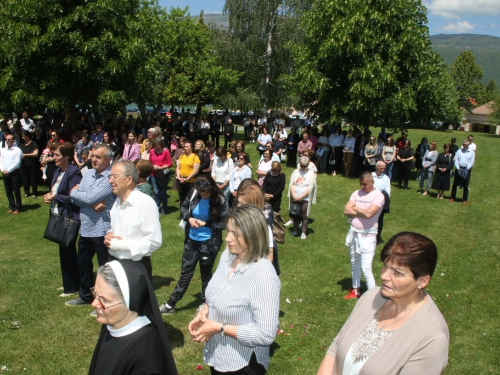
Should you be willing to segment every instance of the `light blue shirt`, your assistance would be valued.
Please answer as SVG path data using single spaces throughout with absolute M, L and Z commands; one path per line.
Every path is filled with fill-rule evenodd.
M 209 198 L 201 198 L 197 206 L 195 207 L 191 213 L 191 216 L 196 219 L 204 221 L 208 221 L 210 213 L 209 212 L 210 207 L 209 204 Z M 212 234 L 211 228 L 204 226 L 197 228 L 191 226 L 189 232 L 189 237 L 194 240 L 202 242 L 210 239 Z
M 472 151 L 468 149 L 468 151 L 462 148 L 456 152 L 455 156 L 455 160 L 454 164 L 456 169 L 457 169 L 461 168 L 459 167 L 466 168 L 469 170 L 473 167 L 475 160 L 475 153 Z
M 377 176 L 376 172 L 372 172 L 372 174 L 374 181 L 374 187 L 379 190 L 384 191 L 390 196 L 391 192 L 391 185 L 389 177 L 384 173 L 383 173 L 379 176 Z
M 79 188 L 71 192 L 70 196 L 72 203 L 81 208 L 80 213 L 81 224 L 80 231 L 81 236 L 86 237 L 103 237 L 110 228 L 110 212 L 116 198 L 112 191 L 108 178 L 112 166 L 108 166 L 102 173 L 96 175 L 96 170 L 94 169 L 84 175 L 80 183 Z M 95 212 L 92 206 L 105 200 L 105 210 L 101 212 Z

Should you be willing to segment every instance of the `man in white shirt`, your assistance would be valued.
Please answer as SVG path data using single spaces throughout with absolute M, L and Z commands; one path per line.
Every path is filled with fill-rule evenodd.
M 35 126 L 35 124 L 33 120 L 29 118 L 27 113 L 25 110 L 22 114 L 22 118 L 23 117 L 20 121 L 23 130 L 25 130 L 31 132 L 34 130 Z
M 146 268 L 151 279 L 152 277 L 152 267 L 150 257 L 152 253 L 162 246 L 162 236 L 158 210 L 155 202 L 151 197 L 139 191 L 134 190 L 138 179 L 138 172 L 133 162 L 126 160 L 113 163 L 109 176 L 109 180 L 113 192 L 117 198 L 110 212 L 111 222 L 111 229 L 105 236 L 104 243 L 109 248 L 110 259 L 129 259 L 141 262 Z
M 469 135 L 468 137 L 469 145 L 469 150 L 473 151 L 475 154 L 476 150 L 476 144 L 474 142 L 474 137 L 473 135 Z
M 389 212 L 389 207 L 391 190 L 391 186 L 389 177 L 385 174 L 386 164 L 384 161 L 378 161 L 376 165 L 376 171 L 372 173 L 374 181 L 374 187 L 380 190 L 384 195 L 385 200 L 383 208 L 378 219 L 378 223 L 377 244 L 382 243 L 381 233 L 383 229 L 383 224 L 385 212 Z
M 1 157 L 2 172 L 5 190 L 9 204 L 9 210 L 6 212 L 16 215 L 20 213 L 22 204 L 21 199 L 21 194 L 20 190 L 21 184 L 21 180 L 19 168 L 20 168 L 22 156 L 22 152 L 19 148 L 14 146 L 14 136 L 10 134 L 5 135 L 6 147 L 1 150 Z

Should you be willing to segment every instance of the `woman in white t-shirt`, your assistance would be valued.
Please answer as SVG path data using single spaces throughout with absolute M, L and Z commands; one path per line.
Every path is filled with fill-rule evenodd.
M 229 182 L 230 177 L 234 166 L 233 160 L 227 157 L 227 150 L 222 146 L 217 148 L 214 158 L 212 168 L 211 174 L 217 185 L 228 202 L 230 197 Z

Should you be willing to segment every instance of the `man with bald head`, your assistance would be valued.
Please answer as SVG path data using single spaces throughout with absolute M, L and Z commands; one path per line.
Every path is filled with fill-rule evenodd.
M 344 215 L 350 218 L 350 229 L 346 239 L 346 246 L 348 246 L 350 255 L 352 280 L 353 289 L 343 299 L 359 298 L 361 296 L 360 289 L 361 269 L 363 272 L 368 289 L 375 287 L 375 282 L 372 271 L 372 261 L 375 253 L 377 232 L 378 232 L 378 219 L 383 208 L 385 199 L 381 191 L 374 187 L 374 178 L 370 172 L 366 171 L 361 174 L 359 179 L 361 188 L 353 193 L 350 198 L 344 209 Z

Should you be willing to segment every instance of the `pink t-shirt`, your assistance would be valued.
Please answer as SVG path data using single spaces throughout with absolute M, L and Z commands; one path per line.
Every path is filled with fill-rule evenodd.
M 379 207 L 383 207 L 385 200 L 384 196 L 380 190 L 375 189 L 369 193 L 365 193 L 361 188 L 352 194 L 349 201 L 354 201 L 356 206 L 360 208 L 365 209 L 369 208 L 371 205 L 375 205 Z M 382 210 L 380 208 L 376 214 L 369 219 L 358 217 L 352 219 L 351 224 L 354 228 L 362 230 L 364 229 L 377 228 L 378 226 L 378 219 L 380 215 Z

